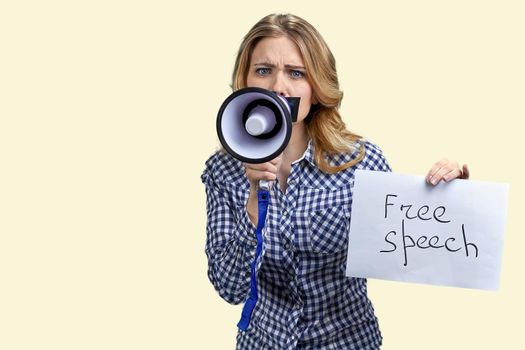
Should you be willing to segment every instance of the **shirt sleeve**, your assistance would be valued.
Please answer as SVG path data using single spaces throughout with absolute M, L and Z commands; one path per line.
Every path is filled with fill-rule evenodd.
M 362 162 L 362 168 L 364 169 L 378 171 L 387 172 L 391 172 L 392 170 L 386 159 L 383 154 L 382 150 L 376 145 L 368 141 L 365 144 L 365 156 Z
M 206 235 L 206 245 L 205 250 L 208 260 L 208 277 L 220 296 L 228 302 L 234 304 L 238 304 L 244 302 L 249 292 L 250 286 L 250 266 L 255 256 L 257 242 L 255 233 L 256 228 L 248 218 L 245 203 L 236 204 L 231 193 L 235 187 L 227 188 L 224 183 L 218 181 L 214 169 L 214 161 L 219 161 L 216 156 L 207 161 L 207 166 L 200 179 L 205 183 L 207 216 Z

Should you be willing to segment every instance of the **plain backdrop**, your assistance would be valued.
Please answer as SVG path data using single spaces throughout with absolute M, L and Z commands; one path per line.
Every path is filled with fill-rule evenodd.
M 384 349 L 479 349 L 516 348 L 522 341 L 524 307 L 522 214 L 523 210 L 523 131 L 525 84 L 525 7 L 522 1 L 414 1 L 221 1 L 50 1 L 4 1 L 0 6 L 0 349 L 233 349 L 241 306 L 233 306 L 220 299 L 208 280 L 205 253 L 205 196 L 200 177 L 205 161 L 218 147 L 214 118 L 221 103 L 231 91 L 229 85 L 236 52 L 244 34 L 262 17 L 272 12 L 290 12 L 306 18 L 321 32 L 335 55 L 344 98 L 341 110 L 348 127 L 381 146 L 394 171 L 422 175 L 442 156 L 470 165 L 472 179 L 510 183 L 510 194 L 500 291 L 494 292 L 369 280 L 369 295 L 374 304 L 384 338 Z

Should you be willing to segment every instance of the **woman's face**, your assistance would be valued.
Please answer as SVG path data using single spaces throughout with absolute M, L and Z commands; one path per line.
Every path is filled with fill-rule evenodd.
M 301 54 L 297 46 L 288 38 L 284 36 L 276 38 L 271 37 L 262 39 L 255 47 L 251 56 L 249 69 L 247 77 L 247 87 L 258 87 L 273 91 L 285 97 L 301 97 L 299 108 L 297 122 L 302 122 L 307 115 L 313 102 L 312 89 L 310 84 L 306 76 L 306 71 Z

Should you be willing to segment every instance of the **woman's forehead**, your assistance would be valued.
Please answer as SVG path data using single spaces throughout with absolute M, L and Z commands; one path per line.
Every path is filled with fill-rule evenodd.
M 276 38 L 272 37 L 265 38 L 258 42 L 253 51 L 251 57 L 251 64 L 264 64 L 303 67 L 304 63 L 299 49 L 295 43 L 285 36 Z

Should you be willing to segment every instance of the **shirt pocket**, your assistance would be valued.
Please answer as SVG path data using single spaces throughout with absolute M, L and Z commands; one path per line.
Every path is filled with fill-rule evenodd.
M 350 214 L 346 205 L 340 205 L 338 206 L 332 206 L 315 210 L 311 214 L 308 229 L 308 235 L 310 247 L 314 252 L 322 254 L 333 254 L 347 249 L 349 225 L 350 225 Z

